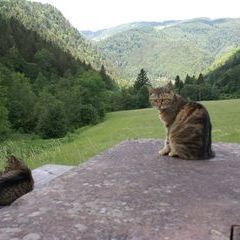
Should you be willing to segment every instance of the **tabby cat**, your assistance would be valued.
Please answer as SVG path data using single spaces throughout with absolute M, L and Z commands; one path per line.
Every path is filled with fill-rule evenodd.
M 18 159 L 14 156 L 10 156 L 6 161 L 6 166 L 3 172 L 0 172 L 0 206 L 9 205 L 18 198 L 27 193 L 33 190 L 34 182 L 33 178 L 32 177 L 31 171 L 22 160 Z
M 199 103 L 193 102 L 189 102 L 179 95 L 175 94 L 169 87 L 161 87 L 149 89 L 149 99 L 152 105 L 153 106 L 159 108 L 159 117 L 164 123 L 166 130 L 166 138 L 164 148 L 158 152 L 161 155 L 168 155 L 172 157 L 177 157 L 191 160 L 196 159 L 208 159 L 214 156 L 211 147 L 211 124 L 209 115 L 205 107 Z

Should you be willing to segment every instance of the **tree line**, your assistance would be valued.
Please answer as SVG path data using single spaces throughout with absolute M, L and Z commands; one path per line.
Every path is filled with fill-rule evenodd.
M 222 66 L 218 68 L 204 76 L 201 72 L 198 77 L 194 76 L 186 75 L 185 79 L 181 79 L 178 74 L 174 81 L 169 80 L 168 85 L 178 94 L 189 100 L 195 101 L 212 100 L 224 99 L 233 98 L 239 98 L 240 96 L 240 51 L 239 51 Z M 133 86 L 128 87 L 121 90 L 121 104 L 120 109 L 136 109 L 150 107 L 148 97 L 148 87 L 151 86 L 151 82 L 147 76 L 147 72 L 143 69 L 141 69 L 134 82 Z
M 202 73 L 200 73 L 198 77 L 192 76 L 187 75 L 184 81 L 180 79 L 179 75 L 176 76 L 174 84 L 170 82 L 173 86 L 176 92 L 181 95 L 187 99 L 195 101 L 210 100 L 214 100 L 219 99 L 219 91 L 218 89 L 207 82 Z

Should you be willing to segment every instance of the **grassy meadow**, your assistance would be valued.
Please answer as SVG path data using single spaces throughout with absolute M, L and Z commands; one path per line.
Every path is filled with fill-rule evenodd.
M 93 126 L 81 128 L 61 139 L 47 140 L 43 140 L 33 136 L 22 135 L 14 137 L 0 144 L 0 159 L 4 159 L 6 155 L 11 154 L 18 156 L 26 161 L 32 169 L 48 163 L 71 165 L 76 165 L 114 145 L 126 139 L 149 138 L 164 138 L 165 134 L 164 127 L 157 117 L 158 113 L 156 109 L 143 109 L 139 110 L 125 111 L 107 113 L 105 121 Z M 235 100 L 213 101 L 202 102 L 207 108 L 211 117 L 213 128 L 213 142 L 233 142 L 240 143 L 240 99 Z M 0 161 L 0 169 L 3 165 L 3 161 Z

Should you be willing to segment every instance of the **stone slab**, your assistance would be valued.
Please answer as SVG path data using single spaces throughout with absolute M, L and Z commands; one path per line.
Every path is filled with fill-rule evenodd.
M 48 164 L 33 170 L 32 173 L 34 179 L 35 185 L 34 183 L 34 188 L 37 188 L 42 187 L 50 182 L 57 177 L 58 177 L 73 168 L 73 166 L 69 166 L 52 164 Z
M 16 239 L 31 240 L 43 239 L 64 240 L 68 239 L 95 240 L 228 240 L 230 236 L 230 230 L 232 225 L 240 224 L 240 145 L 234 144 L 213 144 L 216 155 L 215 159 L 202 161 L 190 161 L 158 156 L 158 150 L 163 145 L 163 141 L 153 140 L 134 140 L 124 142 L 91 159 L 80 166 L 69 171 L 57 178 L 43 188 L 38 188 L 29 194 L 16 201 L 12 206 L 0 209 L 0 240 Z
M 231 231 L 231 239 L 229 240 L 240 240 L 240 225 L 233 225 Z

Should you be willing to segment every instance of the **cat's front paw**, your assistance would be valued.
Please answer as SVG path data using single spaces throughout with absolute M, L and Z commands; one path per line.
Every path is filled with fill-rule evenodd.
M 161 156 L 169 154 L 169 149 L 168 148 L 164 148 L 160 150 L 159 153 Z
M 178 154 L 172 151 L 168 153 L 168 156 L 173 157 L 178 157 Z

